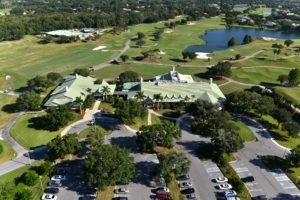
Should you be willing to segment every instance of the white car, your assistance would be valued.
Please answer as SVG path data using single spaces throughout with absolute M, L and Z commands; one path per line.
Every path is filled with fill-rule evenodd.
M 129 193 L 129 190 L 127 188 L 121 187 L 115 190 L 116 195 L 117 194 L 125 194 Z
M 66 180 L 66 176 L 62 175 L 54 175 L 56 176 L 52 176 L 51 179 L 51 180 L 56 181 L 62 181 Z
M 232 189 L 232 185 L 225 183 L 224 184 L 220 184 L 219 183 L 218 188 L 222 190 L 227 190 Z
M 41 198 L 41 200 L 57 200 L 57 196 L 52 194 L 44 194 Z
M 157 191 L 169 193 L 170 192 L 169 188 L 165 187 L 159 187 L 155 190 Z
M 213 180 L 217 183 L 223 183 L 228 182 L 228 179 L 225 177 L 217 177 L 217 178 Z
M 224 192 L 224 196 L 227 197 L 234 197 L 238 194 L 233 190 L 225 190 Z
M 182 188 L 192 187 L 192 183 L 190 182 L 185 182 L 187 181 L 183 182 L 182 181 L 179 185 L 181 189 Z

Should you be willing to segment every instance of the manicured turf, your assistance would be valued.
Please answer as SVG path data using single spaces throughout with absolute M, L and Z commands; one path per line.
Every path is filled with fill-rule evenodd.
M 34 126 L 32 122 L 30 122 L 30 120 L 34 120 L 35 117 L 44 116 L 44 112 L 39 114 L 27 114 L 21 117 L 14 125 L 11 129 L 10 132 L 11 136 L 19 143 L 24 147 L 28 149 L 42 145 L 44 145 L 60 134 L 60 132 L 64 129 L 61 129 L 57 131 L 52 132 L 45 130 L 44 130 L 40 127 L 32 127 Z M 74 121 L 75 121 L 79 120 L 79 116 L 74 114 L 75 118 Z
M 100 106 L 99 104 L 99 109 L 103 109 L 109 112 L 114 112 L 115 110 L 115 109 L 112 104 L 105 102 L 101 101 Z
M 146 117 L 142 119 L 140 118 L 135 118 L 135 123 L 131 125 L 130 124 L 130 128 L 131 128 L 138 131 L 140 128 L 141 127 L 144 125 L 148 125 L 148 120 L 147 118 L 148 114 Z
M 180 194 L 180 189 L 178 184 L 175 178 L 173 178 L 170 183 L 167 184 L 168 187 L 170 191 L 170 195 L 172 200 L 180 200 L 185 199 L 181 193 Z
M 239 127 L 240 131 L 239 131 L 241 138 L 245 141 L 254 141 L 256 138 L 249 128 L 243 123 L 238 121 L 231 121 L 231 123 L 232 123 L 238 127 Z
M 300 88 L 298 87 L 289 88 L 287 87 L 275 87 L 275 92 L 283 96 L 295 104 L 300 104 Z
M 3 152 L 0 155 L 0 164 L 6 162 L 6 161 L 14 159 L 16 157 L 16 153 L 15 152 L 6 142 L 2 141 L 0 141 L 0 145 L 1 144 L 3 148 Z
M 79 138 L 86 138 L 90 132 L 92 128 L 93 129 L 95 127 L 90 126 L 92 127 L 89 127 L 85 129 L 79 133 Z M 107 129 L 105 130 L 107 130 L 105 134 L 109 135 L 109 133 L 110 135 L 112 131 Z
M 4 127 L 14 116 L 15 115 L 14 111 L 15 107 L 13 104 L 15 103 L 16 99 L 14 96 L 12 96 L 4 94 L 0 94 L 0 129 Z
M 169 109 L 162 109 L 156 112 L 158 112 L 158 113 L 166 117 L 177 118 L 184 114 L 184 111 L 180 111 Z
M 219 86 L 224 95 L 234 92 L 236 92 L 244 90 L 250 88 L 247 86 L 245 86 L 234 83 L 229 83 L 227 84 L 226 84 Z
M 161 124 L 163 119 L 160 117 L 154 114 L 151 114 L 151 120 L 152 124 Z

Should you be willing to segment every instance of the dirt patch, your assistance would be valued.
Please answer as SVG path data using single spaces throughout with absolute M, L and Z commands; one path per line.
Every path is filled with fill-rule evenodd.
M 145 58 L 141 61 L 148 62 L 158 62 L 161 60 L 158 58 L 152 57 L 149 57 Z
M 79 46 L 83 43 L 79 42 L 74 42 L 72 43 L 66 43 L 62 45 L 64 46 Z

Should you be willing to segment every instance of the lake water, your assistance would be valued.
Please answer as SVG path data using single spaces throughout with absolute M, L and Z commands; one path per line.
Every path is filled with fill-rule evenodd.
M 193 45 L 188 47 L 185 51 L 200 52 L 211 53 L 214 51 L 227 49 L 228 48 L 227 44 L 229 40 L 233 37 L 237 38 L 238 44 L 239 45 L 241 45 L 245 35 L 247 34 L 252 36 L 253 37 L 257 37 L 259 36 L 276 38 L 283 39 L 300 39 L 300 34 L 292 33 L 285 33 L 278 31 L 263 30 L 247 28 L 233 28 L 229 29 L 210 30 L 204 35 L 202 35 L 199 37 L 207 43 L 204 45 Z

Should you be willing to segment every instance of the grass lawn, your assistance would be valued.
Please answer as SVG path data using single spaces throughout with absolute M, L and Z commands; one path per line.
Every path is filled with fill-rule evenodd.
M 24 173 L 30 170 L 31 166 L 27 165 L 27 166 L 22 167 L 4 175 L 0 176 L 0 183 L 14 182 L 14 179 L 21 176 Z M 39 180 L 36 185 L 32 187 L 28 187 L 32 192 L 33 200 L 39 200 L 43 193 L 44 193 L 41 188 Z M 42 183 L 44 188 L 46 188 L 49 180 L 49 177 L 47 176 L 43 176 L 42 179 Z M 42 161 L 38 161 L 33 163 L 32 162 L 32 166 L 38 166 L 42 164 L 44 162 Z
M 181 193 L 180 194 L 180 189 L 178 184 L 175 178 L 173 178 L 170 183 L 167 184 L 167 188 L 168 187 L 170 191 L 170 195 L 172 200 L 183 200 L 185 199 Z
M 241 138 L 245 141 L 254 141 L 256 138 L 249 128 L 243 123 L 238 121 L 231 121 L 231 123 L 232 123 L 238 127 L 239 127 L 240 131 L 239 131 Z
M 2 141 L 0 141 L 0 145 L 1 144 L 3 148 L 3 152 L 0 155 L 0 164 L 6 162 L 6 161 L 14 159 L 16 157 L 16 153 L 15 152 L 6 142 Z
M 89 127 L 85 129 L 79 133 L 79 138 L 86 138 L 89 133 L 90 133 L 91 129 L 95 128 L 91 126 L 92 127 Z M 112 130 L 106 129 L 105 128 L 106 132 L 105 135 L 108 135 L 112 133 Z M 102 127 L 101 127 L 101 128 L 105 129 Z
M 300 87 L 295 87 L 291 88 L 285 87 L 274 87 L 276 93 L 280 94 L 281 95 L 292 102 L 292 103 L 296 104 L 300 104 Z
M 162 115 L 166 117 L 177 118 L 184 114 L 184 111 L 180 111 L 169 109 L 161 109 L 157 111 L 155 111 Z
M 139 130 L 141 126 L 146 125 L 148 125 L 148 118 L 147 120 L 148 113 L 147 116 L 144 118 L 143 119 L 139 118 L 135 118 L 134 123 L 135 124 L 130 125 L 131 128 L 135 130 Z
M 114 186 L 110 186 L 106 188 L 107 189 L 103 191 L 99 191 L 97 194 L 97 200 L 110 200 L 114 198 L 114 191 L 115 187 Z
M 114 112 L 115 110 L 115 109 L 111 103 L 109 103 L 101 101 L 100 106 L 99 104 L 99 109 L 104 109 L 110 112 Z
M 40 129 L 35 129 L 33 122 L 29 122 L 36 117 L 39 117 L 45 115 L 45 113 L 40 113 L 38 114 L 27 114 L 22 116 L 13 126 L 10 131 L 11 136 L 19 143 L 25 148 L 28 149 L 40 146 L 40 145 L 44 145 L 46 144 L 54 138 L 59 135 L 63 128 L 57 131 L 52 132 L 45 130 L 41 129 L 41 127 L 37 127 Z M 70 121 L 70 125 L 71 123 L 80 119 L 79 115 L 75 114 L 74 115 L 75 119 L 71 122 Z
M 244 90 L 250 88 L 247 86 L 245 86 L 234 83 L 230 83 L 223 85 L 219 86 L 219 87 L 223 93 L 225 95 L 229 94 L 233 92 L 243 91 Z
M 161 124 L 163 119 L 160 117 L 154 114 L 151 114 L 151 120 L 152 124 Z
M 13 105 L 15 103 L 16 99 L 14 96 L 12 96 L 4 94 L 0 94 L 0 129 L 2 128 L 14 117 L 15 113 L 13 112 L 14 108 L 15 107 L 10 105 Z
M 300 137 L 294 138 L 289 137 L 287 131 L 284 131 L 279 128 L 278 129 L 278 124 L 276 119 L 269 115 L 263 115 L 261 118 L 255 114 L 251 113 L 252 117 L 261 123 L 270 133 L 277 143 L 288 148 L 294 148 L 298 145 L 300 144 Z

